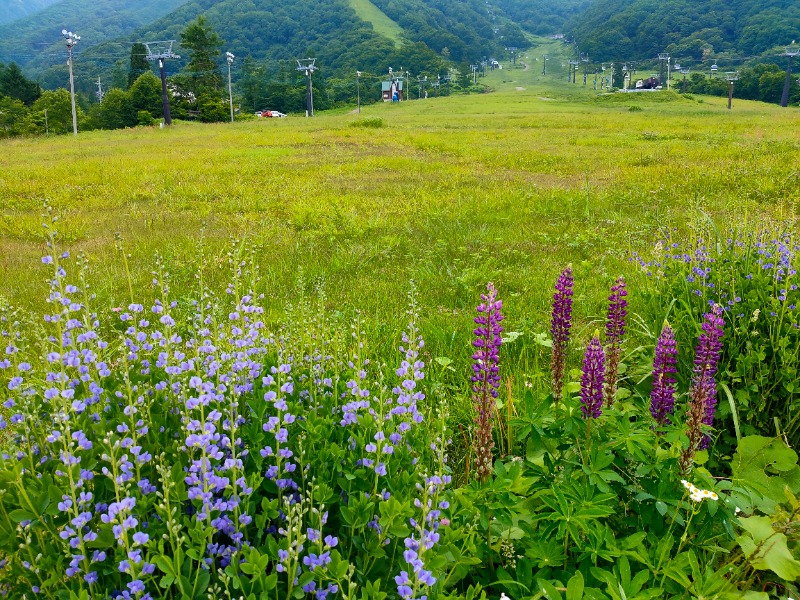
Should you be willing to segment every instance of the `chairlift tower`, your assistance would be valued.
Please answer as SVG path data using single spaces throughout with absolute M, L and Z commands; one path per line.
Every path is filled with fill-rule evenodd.
M 728 101 L 728 109 L 730 110 L 732 107 L 732 100 L 733 96 L 734 82 L 739 79 L 739 75 L 738 71 L 736 72 L 725 72 L 725 79 L 729 82 Z
M 146 59 L 151 62 L 158 61 L 162 86 L 162 107 L 164 115 L 164 123 L 167 127 L 172 125 L 169 99 L 166 82 L 165 67 L 165 61 L 169 59 L 180 59 L 180 56 L 172 51 L 175 40 L 166 40 L 167 41 L 144 42 L 147 53 Z
M 800 54 L 800 45 L 798 45 L 793 41 L 791 46 L 786 46 L 783 56 L 787 57 L 788 61 L 786 78 L 781 98 L 780 105 L 782 107 L 788 107 L 790 84 L 791 86 L 792 59 Z
M 315 64 L 316 58 L 308 58 L 303 60 L 297 59 L 297 70 L 304 73 L 307 81 L 306 90 L 306 117 L 313 117 L 313 99 L 312 76 L 316 68 Z
M 568 83 L 570 80 L 570 75 L 573 83 L 577 83 L 577 68 L 580 63 L 579 60 L 570 59 L 568 62 L 569 64 Z
M 663 91 L 664 88 L 664 72 L 665 62 L 669 63 L 670 59 L 670 55 L 667 53 L 658 53 L 658 59 L 660 62 L 660 78 L 659 82 Z M 670 88 L 668 83 L 666 89 Z
M 65 29 L 61 31 L 65 38 L 68 54 L 68 61 L 70 86 L 71 104 L 73 127 L 73 132 L 76 137 L 77 135 L 77 117 L 75 97 L 73 71 L 73 47 L 82 38 Z

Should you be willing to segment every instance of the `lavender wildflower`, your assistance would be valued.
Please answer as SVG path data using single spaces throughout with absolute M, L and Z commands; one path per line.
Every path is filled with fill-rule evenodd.
M 597 418 L 602 414 L 603 388 L 605 369 L 605 356 L 598 332 L 595 333 L 585 351 L 582 370 L 580 395 L 581 399 L 581 409 L 585 419 Z
M 702 430 L 704 425 L 712 426 L 716 405 L 716 383 L 715 379 L 722 343 L 724 321 L 722 317 L 722 307 L 716 303 L 710 312 L 705 314 L 696 350 L 692 382 L 689 393 L 690 397 L 687 419 L 687 432 L 690 443 L 681 456 L 681 467 L 684 474 L 689 469 L 696 451 L 708 446 L 710 439 Z
M 669 324 L 665 324 L 656 346 L 653 369 L 653 382 L 651 394 L 651 414 L 659 426 L 670 425 L 669 415 L 673 413 L 674 405 L 676 364 L 677 360 L 677 347 L 674 333 Z
M 551 369 L 552 374 L 553 394 L 554 399 L 559 400 L 562 395 L 566 358 L 566 353 L 570 335 L 572 311 L 573 277 L 571 265 L 568 265 L 561 274 L 556 284 L 553 300 L 551 333 L 553 345 Z
M 609 299 L 609 307 L 606 328 L 606 338 L 608 349 L 606 354 L 607 362 L 605 385 L 605 406 L 610 408 L 615 399 L 616 394 L 619 366 L 621 359 L 621 347 L 625 331 L 627 311 L 627 291 L 624 277 L 620 276 L 612 287 Z
M 492 435 L 492 414 L 498 394 L 497 389 L 500 385 L 499 368 L 499 348 L 502 342 L 500 335 L 503 330 L 499 323 L 504 319 L 500 312 L 502 301 L 497 299 L 497 292 L 491 281 L 487 286 L 487 294 L 480 295 L 483 302 L 477 308 L 479 315 L 473 319 L 478 326 L 474 331 L 476 338 L 472 343 L 476 350 L 472 357 L 474 361 L 472 382 L 473 400 L 477 412 L 474 445 L 477 466 L 476 471 L 479 481 L 486 481 L 492 469 L 492 449 L 494 445 Z

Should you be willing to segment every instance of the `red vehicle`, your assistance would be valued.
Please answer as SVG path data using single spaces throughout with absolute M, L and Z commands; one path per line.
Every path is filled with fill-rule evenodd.
M 265 110 L 254 113 L 259 117 L 276 118 L 283 118 L 287 115 L 278 111 L 270 110 Z

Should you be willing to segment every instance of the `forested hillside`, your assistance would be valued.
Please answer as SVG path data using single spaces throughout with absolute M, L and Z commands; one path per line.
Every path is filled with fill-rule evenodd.
M 581 51 L 586 52 L 595 60 L 634 60 L 654 57 L 660 52 L 668 52 L 676 58 L 698 60 L 711 56 L 725 55 L 740 58 L 756 56 L 800 38 L 800 3 L 795 0 L 595 0 L 585 12 L 572 20 L 571 30 Z
M 7 23 L 34 14 L 43 9 L 59 1 L 60 0 L 4 0 L 0 5 L 0 24 Z
M 66 27 L 82 37 L 75 51 L 81 53 L 84 49 L 108 40 L 115 40 L 129 36 L 132 31 L 167 14 L 187 0 L 105 0 L 65 0 L 55 3 L 44 0 L 36 0 L 42 4 L 52 5 L 31 16 L 0 27 L 0 62 L 17 62 L 29 75 L 39 75 L 57 64 L 61 69 L 66 56 L 61 30 Z M 124 57 L 130 46 L 126 43 L 118 46 L 115 51 Z M 27 0 L 25 4 L 35 4 Z M 45 78 L 45 86 L 49 83 Z

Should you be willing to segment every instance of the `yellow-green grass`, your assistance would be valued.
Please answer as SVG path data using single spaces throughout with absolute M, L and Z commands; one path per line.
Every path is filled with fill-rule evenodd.
M 82 133 L 78 136 L 13 140 L 0 143 L 0 298 L 40 311 L 47 273 L 39 260 L 44 250 L 41 224 L 42 202 L 48 200 L 62 216 L 58 224 L 66 245 L 91 259 L 90 277 L 102 307 L 128 304 L 127 281 L 114 245 L 115 232 L 122 235 L 137 287 L 146 298 L 155 251 L 161 253 L 172 274 L 174 296 L 190 296 L 201 230 L 208 250 L 207 276 L 221 285 L 231 236 L 258 243 L 264 293 L 276 312 L 292 297 L 300 271 L 308 289 L 322 280 L 332 309 L 362 309 L 370 329 L 391 338 L 402 326 L 409 279 L 418 282 L 424 329 L 433 356 L 467 357 L 472 311 L 483 285 L 492 280 L 505 298 L 506 328 L 526 333 L 505 355 L 519 363 L 519 377 L 530 375 L 539 347 L 523 341 L 549 328 L 548 315 L 553 281 L 568 262 L 576 271 L 576 312 L 584 324 L 603 312 L 608 286 L 617 274 L 631 272 L 628 252 L 647 250 L 665 226 L 685 228 L 710 216 L 722 225 L 795 217 L 800 191 L 798 164 L 800 114 L 797 109 L 735 100 L 732 112 L 721 98 L 684 99 L 675 94 L 598 96 L 587 86 L 568 84 L 553 64 L 546 79 L 529 52 L 530 69 L 502 69 L 485 78 L 496 92 L 363 107 L 361 115 L 337 114 L 212 125 L 178 123 L 172 128 Z M 387 126 L 379 129 L 349 126 L 363 117 L 381 117 Z
M 371 23 L 375 32 L 388 38 L 394 41 L 396 46 L 401 46 L 404 35 L 404 29 L 388 16 L 379 8 L 369 0 L 349 0 L 350 5 L 356 13 L 358 17 L 367 22 Z

